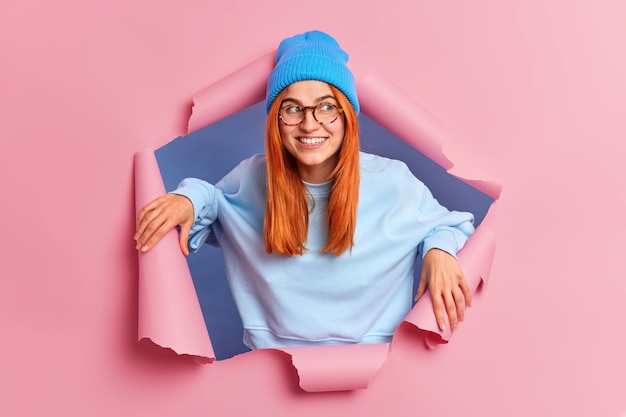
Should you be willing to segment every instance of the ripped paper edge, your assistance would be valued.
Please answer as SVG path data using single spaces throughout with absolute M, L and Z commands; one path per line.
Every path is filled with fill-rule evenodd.
M 179 249 L 176 231 L 172 231 L 163 241 L 149 252 L 139 254 L 140 301 L 139 306 L 139 339 L 146 338 L 162 347 L 171 349 L 179 354 L 195 357 L 206 363 L 214 361 L 215 357 L 187 264 Z M 379 74 L 373 73 L 363 79 L 358 85 L 362 110 L 375 121 L 447 170 L 453 166 L 442 151 L 446 135 L 442 124 L 417 103 Z M 386 361 L 389 349 L 389 344 L 371 345 L 346 345 L 277 349 L 290 355 L 300 378 L 300 388 L 309 392 L 364 389 Z M 274 52 L 264 56 L 194 95 L 194 105 L 188 126 L 189 133 L 229 116 L 263 100 L 266 80 L 273 66 Z M 495 238 L 484 222 L 459 253 L 459 259 L 473 292 L 488 278 L 495 248 Z M 432 302 L 427 292 L 408 314 L 404 321 L 428 333 L 426 342 L 431 346 L 450 340 L 451 333 L 439 331 L 432 310 Z M 141 168 L 136 174 L 137 211 L 145 204 L 165 192 L 159 172 L 149 174 L 161 181 L 161 189 L 144 190 L 155 178 L 142 177 Z M 496 200 L 502 187 L 495 182 L 464 180 Z M 150 154 L 154 158 L 153 150 L 136 154 L 136 167 Z M 152 288 L 164 281 L 178 289 L 165 291 Z M 153 278 L 154 271 L 159 271 L 161 279 Z M 341 378 L 337 378 L 338 369 L 343 369 Z

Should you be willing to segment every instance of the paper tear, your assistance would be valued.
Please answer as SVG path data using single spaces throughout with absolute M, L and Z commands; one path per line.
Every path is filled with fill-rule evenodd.
M 291 355 L 293 365 L 298 372 L 300 380 L 299 384 L 302 389 L 308 392 L 343 391 L 349 390 L 366 389 L 369 383 L 382 367 L 387 358 L 390 344 L 361 344 L 359 345 L 339 345 L 293 348 L 286 348 L 281 350 Z
M 251 106 L 265 99 L 267 79 L 274 66 L 275 51 L 263 56 L 213 84 L 194 95 L 192 113 L 188 123 L 188 133 L 191 133 Z
M 458 178 L 474 188 L 493 198 L 494 200 L 498 200 L 500 196 L 502 189 L 502 185 L 495 181 L 474 180 L 465 178 L 452 173 L 449 170 L 448 172 L 452 175 Z
M 199 362 L 209 362 L 215 360 L 215 355 L 186 260 L 179 247 L 177 231 L 173 229 L 153 248 L 147 252 L 138 252 L 139 270 L 139 295 L 138 340 L 148 339 L 159 346 L 170 348 L 178 354 L 196 357 Z M 136 214 L 148 203 L 166 192 L 153 150 L 143 150 L 135 154 L 135 202 Z
M 417 150 L 447 170 L 454 165 L 447 158 L 441 149 L 447 135 L 442 123 L 393 83 L 376 72 L 372 72 L 361 80 L 357 87 L 362 111 L 380 125 L 396 136 L 404 140 Z
M 467 242 L 465 246 L 457 255 L 472 295 L 484 284 L 488 281 L 495 252 L 495 238 L 493 233 L 486 225 L 481 225 Z M 430 293 L 426 292 L 415 305 L 404 320 L 404 322 L 411 324 L 417 328 L 428 332 L 425 340 L 428 347 L 432 348 L 439 344 L 448 343 L 453 334 L 449 327 L 442 331 L 438 326 L 433 311 L 433 305 Z M 444 309 L 444 314 L 447 321 L 447 314 Z
M 450 173 L 454 165 L 449 159 L 444 151 L 444 144 L 448 136 L 443 124 L 424 107 L 409 96 L 402 90 L 379 73 L 373 71 L 362 79 L 357 86 L 362 111 L 380 125 L 444 168 L 450 174 L 493 198 L 498 200 L 501 190 L 501 185 L 497 182 L 465 178 L 462 173 Z
M 173 349 L 177 353 L 201 358 L 210 363 L 215 357 L 187 264 L 179 249 L 176 231 L 172 231 L 150 252 L 139 255 L 140 302 L 139 307 L 139 339 L 148 338 L 160 346 Z M 442 124 L 402 91 L 379 74 L 373 73 L 364 78 L 358 85 L 361 104 L 364 112 L 375 121 L 447 170 L 454 166 L 442 151 L 446 134 Z M 340 345 L 277 349 L 290 355 L 293 364 L 299 375 L 301 388 L 310 392 L 364 389 L 386 361 L 389 349 L 389 344 L 371 345 Z M 264 98 L 266 80 L 272 68 L 274 53 L 264 56 L 194 95 L 194 105 L 187 131 L 193 132 L 258 102 Z M 474 292 L 488 278 L 495 250 L 495 238 L 484 222 L 458 255 L 469 284 Z M 153 151 L 147 150 L 135 154 L 136 211 L 165 191 Z M 431 347 L 450 341 L 451 331 L 439 331 L 432 309 L 432 300 L 427 292 L 408 314 L 404 321 L 421 330 L 427 344 Z M 482 180 L 464 180 L 495 199 L 500 195 L 500 184 Z

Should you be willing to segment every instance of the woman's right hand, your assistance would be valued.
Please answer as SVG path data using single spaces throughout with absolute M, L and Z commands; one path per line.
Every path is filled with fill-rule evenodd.
M 145 252 L 152 248 L 159 241 L 174 227 L 180 226 L 179 241 L 180 249 L 186 257 L 189 253 L 188 244 L 189 233 L 194 219 L 194 211 L 192 203 L 187 197 L 176 194 L 165 194 L 143 207 L 137 218 L 136 233 L 134 238 L 137 242 L 136 248 L 141 251 Z

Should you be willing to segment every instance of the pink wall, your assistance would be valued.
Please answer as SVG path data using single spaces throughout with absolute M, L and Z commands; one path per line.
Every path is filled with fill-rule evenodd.
M 622 27 L 626 6 L 621 1 L 565 2 L 482 0 L 452 6 L 444 2 L 420 2 L 407 11 L 406 2 L 366 4 L 353 0 L 317 7 L 301 2 L 286 10 L 284 1 L 182 2 L 111 1 L 95 6 L 77 0 L 33 1 L 1 0 L 0 5 L 0 162 L 4 220 L 0 248 L 0 416 L 210 415 L 303 416 L 375 415 L 392 409 L 397 415 L 453 416 L 626 416 L 626 292 L 623 215 L 626 211 L 625 167 L 626 155 L 626 32 Z M 500 181 L 504 187 L 492 218 L 498 246 L 488 288 L 477 296 L 465 322 L 449 344 L 428 352 L 413 333 L 400 332 L 382 369 L 367 389 L 351 392 L 310 394 L 299 391 L 295 372 L 279 352 L 261 351 L 202 366 L 151 345 L 137 345 L 137 258 L 132 239 L 134 225 L 133 155 L 138 149 L 158 147 L 185 132 L 193 94 L 275 48 L 279 38 L 314 28 L 331 31 L 351 54 L 351 65 L 364 74 L 371 69 L 384 74 L 443 121 L 452 135 L 444 148 L 451 161 L 473 161 L 453 168 L 475 178 Z

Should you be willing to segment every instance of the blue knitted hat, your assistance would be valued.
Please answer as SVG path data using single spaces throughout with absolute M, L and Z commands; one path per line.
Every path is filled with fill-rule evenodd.
M 327 34 L 319 31 L 311 31 L 285 39 L 280 43 L 276 57 L 276 65 L 269 77 L 267 86 L 266 111 L 268 112 L 276 96 L 286 87 L 295 82 L 305 80 L 316 80 L 326 82 L 341 90 L 353 106 L 358 115 L 360 109 L 353 75 L 346 65 L 348 58 L 347 53 L 341 49 L 337 41 Z

